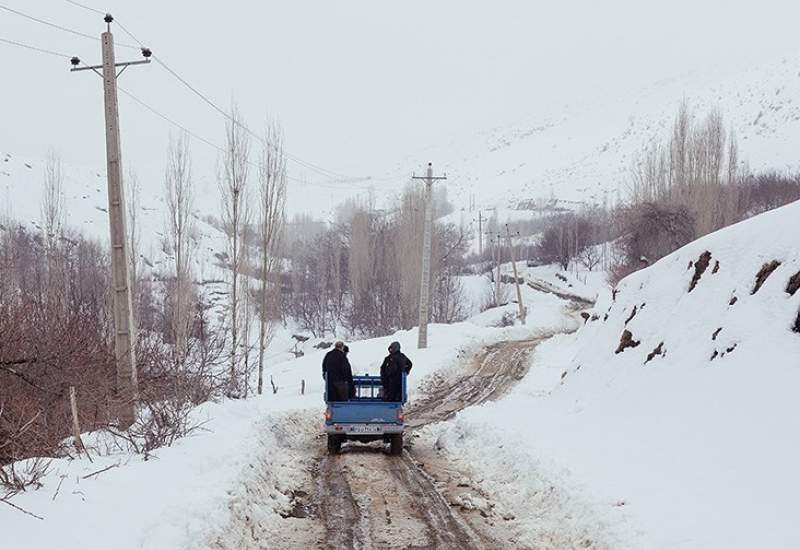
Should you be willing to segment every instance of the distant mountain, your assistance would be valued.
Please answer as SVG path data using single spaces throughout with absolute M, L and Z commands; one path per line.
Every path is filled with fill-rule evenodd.
M 721 110 L 726 124 L 735 130 L 739 140 L 740 156 L 754 169 L 796 169 L 800 163 L 800 56 L 792 55 L 748 69 L 722 69 L 685 75 L 656 83 L 648 88 L 626 96 L 587 102 L 542 115 L 523 117 L 516 123 L 459 137 L 448 143 L 421 150 L 397 169 L 398 179 L 418 167 L 421 158 L 433 161 L 438 172 L 447 172 L 451 199 L 461 207 L 468 207 L 473 200 L 480 207 L 525 208 L 554 197 L 564 202 L 613 203 L 617 196 L 625 197 L 628 174 L 634 159 L 654 139 L 666 139 L 681 101 L 685 98 L 697 115 L 703 116 L 716 106 Z

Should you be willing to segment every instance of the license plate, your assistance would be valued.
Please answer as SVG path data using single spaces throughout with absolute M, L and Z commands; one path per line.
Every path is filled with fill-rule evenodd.
M 381 426 L 376 425 L 362 424 L 351 425 L 349 431 L 353 433 L 381 433 Z

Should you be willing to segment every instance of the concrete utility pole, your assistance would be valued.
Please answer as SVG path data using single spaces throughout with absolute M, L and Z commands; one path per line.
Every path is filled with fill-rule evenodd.
M 433 196 L 432 191 L 434 180 L 446 180 L 446 175 L 435 177 L 433 175 L 432 163 L 428 162 L 426 177 L 419 177 L 412 175 L 412 179 L 425 181 L 425 218 L 422 260 L 419 315 L 418 349 L 427 348 L 427 328 L 429 316 L 430 270 L 432 239 L 433 215 Z
M 114 42 L 110 27 L 114 17 L 107 13 L 103 19 L 107 24 L 107 31 L 101 34 L 102 56 L 102 65 L 81 67 L 79 58 L 72 58 L 73 71 L 92 70 L 103 78 L 106 132 L 107 174 L 113 296 L 114 300 L 114 312 L 117 416 L 120 428 L 127 429 L 135 420 L 135 403 L 137 396 L 137 374 L 135 350 L 136 330 L 132 315 L 132 303 L 128 255 L 125 198 L 122 175 L 121 147 L 119 122 L 117 78 L 130 65 L 149 63 L 151 54 L 150 49 L 142 48 L 143 60 L 120 63 L 115 62 Z M 117 67 L 122 67 L 118 74 Z
M 509 247 L 511 260 L 513 268 L 513 273 L 515 282 L 519 311 L 519 318 L 524 325 L 526 321 L 526 310 L 524 306 L 521 291 L 516 264 L 516 259 L 508 225 L 506 224 L 507 241 Z

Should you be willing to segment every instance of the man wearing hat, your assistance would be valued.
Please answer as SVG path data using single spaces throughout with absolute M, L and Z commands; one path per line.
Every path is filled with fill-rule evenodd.
M 334 348 L 325 355 L 322 365 L 322 372 L 324 379 L 327 374 L 327 401 L 348 401 L 351 395 L 353 384 L 352 370 L 345 351 L 346 347 L 342 341 L 336 341 Z
M 412 363 L 400 350 L 400 343 L 395 341 L 391 343 L 388 348 L 389 354 L 384 360 L 380 371 L 383 388 L 384 401 L 394 401 L 398 402 L 402 400 L 402 377 L 403 373 L 408 374 L 412 367 Z

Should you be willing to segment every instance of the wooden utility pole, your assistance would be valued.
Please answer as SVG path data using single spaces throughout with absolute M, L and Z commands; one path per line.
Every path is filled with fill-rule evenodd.
M 111 254 L 112 286 L 114 301 L 114 326 L 115 342 L 117 415 L 120 428 L 127 429 L 135 421 L 135 403 L 137 395 L 137 374 L 135 350 L 136 330 L 132 315 L 132 303 L 128 254 L 125 199 L 122 171 L 117 82 L 118 76 L 130 65 L 149 63 L 151 54 L 150 49 L 142 48 L 143 60 L 116 64 L 113 35 L 109 29 L 114 17 L 107 13 L 103 19 L 107 24 L 107 31 L 101 34 L 102 56 L 102 65 L 81 67 L 79 58 L 72 58 L 73 71 L 91 70 L 103 77 L 106 133 L 107 175 Z
M 427 328 L 429 316 L 430 272 L 433 218 L 433 195 L 432 191 L 434 180 L 446 180 L 446 175 L 435 177 L 433 175 L 432 163 L 428 163 L 426 176 L 420 177 L 412 175 L 412 179 L 425 181 L 425 214 L 420 292 L 419 315 L 418 344 L 418 349 L 427 348 Z
M 516 259 L 508 225 L 506 224 L 507 241 L 510 251 L 510 255 L 513 268 L 513 272 L 516 289 L 519 311 L 519 318 L 524 325 L 526 321 L 526 312 L 523 301 L 516 264 Z

